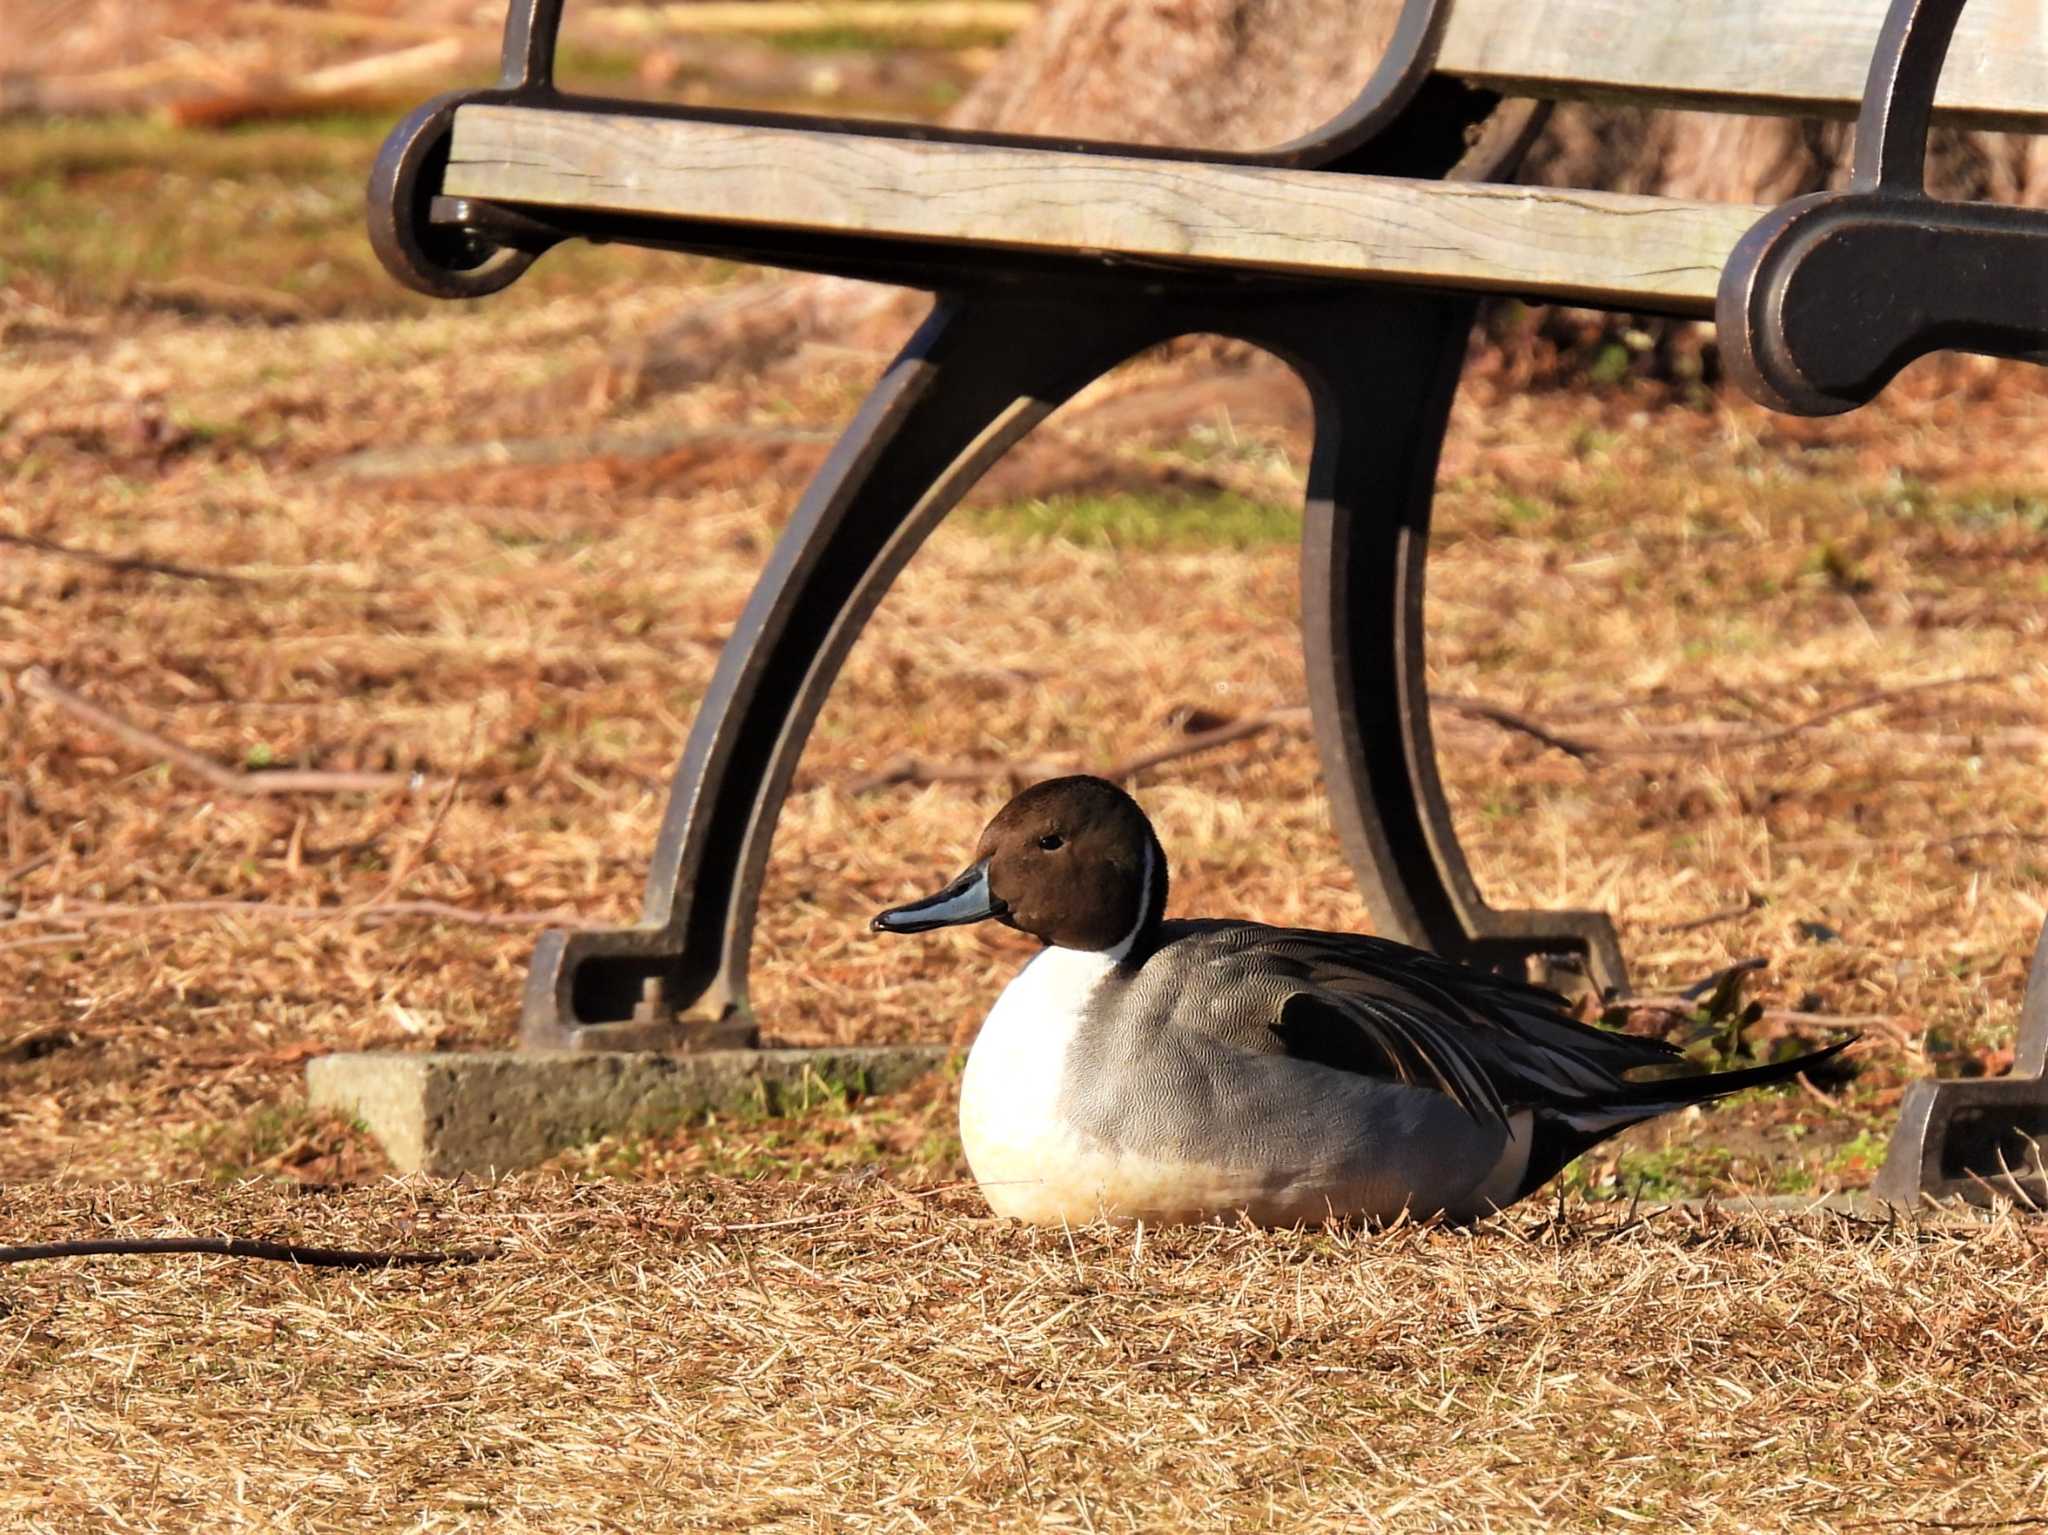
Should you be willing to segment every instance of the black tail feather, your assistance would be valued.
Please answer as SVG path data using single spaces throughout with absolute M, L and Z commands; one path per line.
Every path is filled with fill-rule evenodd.
M 1729 1096 L 1747 1089 L 1782 1084 L 1831 1060 L 1859 1038 L 1853 1035 L 1826 1047 L 1788 1060 L 1742 1069 L 1624 1084 L 1597 1103 L 1579 1107 L 1549 1106 L 1534 1113 L 1529 1161 L 1516 1200 L 1549 1182 L 1571 1161 L 1621 1131 L 1663 1113 Z

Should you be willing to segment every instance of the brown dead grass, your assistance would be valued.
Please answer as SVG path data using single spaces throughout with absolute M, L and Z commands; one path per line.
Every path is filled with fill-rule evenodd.
M 792 1122 L 731 1118 L 569 1152 L 561 1169 L 489 1187 L 382 1181 L 374 1146 L 302 1105 L 303 1060 L 322 1050 L 507 1044 L 533 924 L 631 918 L 669 772 L 722 641 L 803 480 L 881 359 L 819 344 L 761 366 L 711 355 L 642 375 L 641 345 L 730 274 L 618 251 L 578 252 L 489 304 L 438 309 L 393 298 L 343 215 L 368 147 L 291 130 L 180 147 L 122 128 L 108 144 L 0 131 L 0 623 L 0 1227 L 11 1241 L 183 1231 L 504 1250 L 481 1269 L 345 1276 L 196 1259 L 57 1264 L 0 1273 L 0 1524 L 25 1530 L 1195 1527 L 1864 1529 L 2038 1526 L 2048 1417 L 2037 1370 L 2048 1283 L 2037 1226 L 1875 1227 L 1823 1216 L 1530 1212 L 1468 1233 L 1030 1233 L 987 1223 L 958 1178 L 950 1078 Z M 1480 360 L 1458 409 L 1431 572 L 1432 688 L 1514 708 L 1601 748 L 1583 760 L 1448 711 L 1439 741 L 1462 835 L 1496 904 L 1607 906 L 1651 989 L 1760 953 L 1778 1008 L 1871 1019 L 1853 1086 L 1674 1118 L 1588 1158 L 1576 1188 L 1764 1190 L 1866 1183 L 1907 1077 L 2004 1067 L 2027 953 L 2044 917 L 2048 398 L 2022 369 L 1948 368 L 1845 422 L 1787 424 L 1735 403 L 1522 389 Z M 1055 421 L 914 564 L 854 656 L 806 757 L 780 836 L 754 958 L 761 1018 L 783 1040 L 965 1039 L 1022 947 L 1001 931 L 882 943 L 863 918 L 956 865 L 1002 785 L 850 790 L 896 756 L 1099 765 L 1170 739 L 1190 712 L 1239 716 L 1302 696 L 1291 514 L 1306 446 L 1300 389 L 1269 365 L 1140 360 Z M 1176 855 L 1175 909 L 1363 927 L 1305 739 L 1280 731 L 1146 774 L 1137 786 Z M 232 798 L 20 690 L 29 667 L 228 766 L 419 772 L 412 793 Z
M 266 326 L 158 314 L 10 344 L 0 587 L 0 872 L 18 921 L 0 931 L 11 1174 L 198 1171 L 194 1141 L 291 1099 L 306 1049 L 492 1045 L 509 1040 L 528 935 L 431 920 L 371 924 L 344 908 L 383 897 L 601 922 L 631 917 L 669 770 L 726 630 L 819 448 L 878 360 L 812 347 L 757 377 L 741 369 L 678 395 L 567 407 L 549 389 L 693 301 L 694 288 L 633 284 L 390 320 Z M 1434 688 L 1506 704 L 1607 748 L 1583 762 L 1468 717 L 1440 716 L 1443 757 L 1466 843 L 1496 904 L 1614 909 L 1650 987 L 1763 953 L 1777 1007 L 1876 1019 L 1864 1085 L 1823 1128 L 1830 1147 L 1882 1126 L 1901 1078 L 1927 1069 L 1998 1070 L 2048 883 L 2039 783 L 2048 727 L 2039 639 L 2048 548 L 2037 485 L 2044 397 L 1991 374 L 1974 405 L 1906 396 L 1873 426 L 1793 430 L 1737 404 L 1642 412 L 1626 396 L 1510 395 L 1475 377 L 1446 466 L 1431 598 Z M 1170 738 L 1176 713 L 1243 714 L 1302 696 L 1289 514 L 1273 509 L 1248 547 L 1167 536 L 1024 536 L 1033 518 L 981 512 L 941 532 L 883 607 L 819 725 L 782 828 L 758 943 L 756 997 L 769 1034 L 787 1040 L 965 1039 L 1020 940 L 992 929 L 881 943 L 862 918 L 952 865 L 1005 791 L 999 783 L 850 794 L 845 786 L 898 755 L 1102 764 Z M 1189 392 L 1184 364 L 1136 362 L 1057 422 L 999 494 L 1046 484 L 1155 496 L 1158 475 L 1286 505 L 1305 451 L 1299 387 L 1271 368 L 1223 358 L 1223 383 Z M 1284 732 L 1157 770 L 1138 784 L 1177 859 L 1175 908 L 1353 928 L 1366 922 L 1330 837 L 1311 745 Z M 13 688 L 29 665 L 225 764 L 420 771 L 415 794 L 228 799 Z M 1760 1163 L 1793 1151 L 1812 1104 L 1761 1108 Z M 257 902 L 244 912 L 93 913 L 193 900 Z M 1774 730 L 1876 693 L 1871 706 L 1771 740 Z M 1673 925 L 1748 903 L 1748 913 L 1678 932 Z
M 478 1268 L 343 1275 L 212 1259 L 78 1261 L 0 1273 L 0 1438 L 11 1447 L 0 1517 L 23 1531 L 915 1529 L 1846 1530 L 2038 1527 L 2048 1472 L 2048 1385 L 2033 1364 L 2048 1341 L 2048 1246 L 2027 1221 L 1912 1228 L 1812 1214 L 1532 1212 L 1465 1232 L 1032 1231 L 981 1219 L 968 1193 L 904 1194 L 861 1183 L 619 1185 L 527 1177 L 484 1189 L 416 1181 L 307 1196 L 260 1188 L 18 1186 L 0 1195 L 6 1228 L 26 1236 L 226 1230 L 407 1246 L 490 1246 L 502 1255 Z
M 727 317 L 777 303 L 712 266 L 594 250 L 487 305 L 396 307 L 333 209 L 373 140 L 287 128 L 201 143 L 210 192 L 196 201 L 169 145 L 72 127 L 0 143 L 28 187 L 15 237 L 39 255 L 0 286 L 6 437 L 0 441 L 0 897 L 17 918 L 1 936 L 9 1173 L 191 1171 L 273 1161 L 303 1055 L 320 1048 L 505 1042 L 531 924 L 629 917 L 671 763 L 748 585 L 803 481 L 880 361 L 874 352 L 815 344 L 763 363 L 746 352 L 643 378 L 640 344 L 715 291 Z M 1756 1111 L 1754 1163 L 1723 1186 L 1762 1186 L 1808 1128 L 1833 1147 L 1879 1128 L 1907 1073 L 1998 1069 L 2044 887 L 2041 808 L 2042 395 L 2020 370 L 1951 367 L 1849 422 L 1792 424 L 1726 401 L 1679 408 L 1632 391 L 1532 392 L 1478 365 L 1444 469 L 1431 601 L 1436 690 L 1510 705 L 1604 749 L 1580 761 L 1465 715 L 1441 716 L 1443 755 L 1466 842 L 1496 903 L 1609 906 L 1651 987 L 1760 952 L 1780 1008 L 1877 1019 L 1864 1089 L 1816 1127 L 1802 1101 Z M 1000 931 L 881 944 L 861 917 L 950 865 L 1004 791 L 999 785 L 849 790 L 895 756 L 1099 765 L 1171 739 L 1177 717 L 1243 715 L 1301 696 L 1291 515 L 1307 441 L 1301 390 L 1269 364 L 1222 354 L 1134 362 L 1057 420 L 931 545 L 884 607 L 820 725 L 787 816 L 758 947 L 757 997 L 770 1034 L 790 1040 L 966 1039 L 996 975 L 1023 951 Z M 1284 731 L 1148 774 L 1140 785 L 1176 852 L 1178 907 L 1352 927 L 1366 921 L 1330 840 L 1310 746 Z M 417 794 L 233 799 L 15 689 L 29 666 L 225 764 L 421 772 Z M 243 259 L 302 261 L 246 226 L 284 174 L 328 189 L 298 239 L 333 250 L 329 297 L 290 313 L 246 302 Z M 126 206 L 177 209 L 174 250 L 135 233 L 134 270 L 211 260 L 219 302 L 168 308 L 96 275 Z M 393 899 L 489 915 L 495 930 L 429 916 L 374 923 L 347 908 Z M 1051 492 L 1082 499 L 1050 514 L 1014 503 Z M 1867 1151 L 1820 1176 L 1867 1177 Z M 1870 707 L 1785 730 L 1874 694 Z

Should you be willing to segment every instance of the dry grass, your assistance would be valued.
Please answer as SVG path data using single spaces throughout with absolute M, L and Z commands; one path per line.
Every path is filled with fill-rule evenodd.
M 200 1144 L 259 1149 L 308 1049 L 501 1043 L 509 1038 L 528 933 L 430 919 L 372 925 L 343 908 L 384 897 L 611 922 L 631 916 L 673 755 L 773 532 L 876 360 L 813 348 L 759 376 L 735 369 L 678 394 L 564 399 L 561 391 L 695 297 L 696 268 L 661 286 L 629 259 L 591 292 L 389 318 L 255 326 L 223 317 L 64 308 L 53 294 L 13 289 L 0 614 L 0 873 L 21 920 L 0 935 L 9 1016 L 7 1173 L 130 1175 L 245 1165 Z M 1707 1187 L 1859 1182 L 1902 1077 L 1928 1068 L 1997 1070 L 2048 883 L 2039 783 L 2048 716 L 2038 638 L 2048 541 L 2033 484 L 2044 400 L 2001 375 L 1950 425 L 1910 398 L 1880 425 L 1808 441 L 1738 405 L 1642 414 L 1626 397 L 1510 396 L 1475 378 L 1448 463 L 1432 592 L 1434 687 L 1505 703 L 1611 749 L 1582 762 L 1471 718 L 1442 717 L 1443 760 L 1469 850 L 1496 904 L 1608 906 L 1650 986 L 1765 953 L 1768 999 L 1791 1010 L 1879 1017 L 1863 1086 L 1826 1117 L 1799 1099 L 1753 1109 L 1743 1166 L 1698 1169 Z M 822 719 L 783 825 L 757 949 L 757 1001 L 770 1034 L 790 1040 L 965 1039 L 1019 941 L 996 930 L 881 943 L 861 919 L 952 865 L 1004 791 L 997 785 L 846 791 L 895 754 L 1102 764 L 1170 737 L 1176 710 L 1244 713 L 1301 696 L 1290 496 L 1303 450 L 1299 389 L 1242 361 L 1190 398 L 1182 370 L 1137 362 L 1070 413 L 985 506 L 942 532 L 886 603 Z M 1138 785 L 1177 857 L 1176 908 L 1348 927 L 1366 921 L 1330 839 L 1309 743 L 1282 733 L 1158 770 Z M 432 781 L 416 795 L 227 798 L 13 688 L 29 665 L 227 765 L 420 771 Z M 1924 684 L 1810 729 L 1763 738 L 1834 705 Z M 246 911 L 120 914 L 190 900 L 262 902 Z M 1672 925 L 1748 903 L 1747 914 L 1679 932 Z M 1014 498 L 1047 486 L 1074 493 L 1046 509 Z
M 12 1004 L 9 1171 L 197 1171 L 192 1142 L 284 1098 L 305 1049 L 505 1040 L 527 937 L 522 932 L 227 914 L 56 921 L 70 907 L 221 899 L 335 908 L 393 893 L 479 911 L 629 915 L 670 762 L 767 541 L 876 360 L 813 348 L 762 376 L 734 368 L 681 392 L 613 391 L 605 368 L 719 274 L 632 253 L 587 252 L 580 289 L 540 286 L 485 305 L 275 325 L 230 312 L 175 313 L 19 277 L 9 294 L 0 677 L 31 666 L 227 764 L 419 770 L 460 787 L 444 820 L 435 794 L 228 800 L 0 683 L 6 713 L 3 896 L 40 923 L 0 937 Z M 1917 1046 L 1951 1067 L 1996 1067 L 2041 902 L 2042 663 L 2030 657 L 2047 563 L 2036 483 L 2041 397 L 1990 374 L 1975 405 L 1910 397 L 1879 424 L 1795 429 L 1734 405 L 1641 414 L 1628 397 L 1516 396 L 1475 378 L 1448 462 L 1432 594 L 1437 689 L 1504 702 L 1617 749 L 1582 763 L 1470 719 L 1443 719 L 1446 768 L 1480 877 L 1498 903 L 1612 907 L 1650 984 L 1763 952 L 1780 1005 L 1896 1019 L 1842 1142 L 1876 1123 Z M 788 1039 L 964 1038 L 1015 940 L 981 930 L 908 945 L 871 941 L 859 918 L 951 864 L 1003 791 L 995 785 L 849 795 L 843 787 L 896 753 L 1102 763 L 1165 738 L 1176 709 L 1240 713 L 1300 696 L 1290 498 L 1304 448 L 1298 387 L 1241 362 L 1191 398 L 1179 371 L 1139 362 L 1079 406 L 992 499 L 1063 487 L 1084 499 L 973 517 L 941 534 L 885 606 L 825 715 L 785 822 L 759 947 L 757 993 L 769 1031 Z M 1343 926 L 1365 920 L 1329 839 L 1308 743 L 1282 735 L 1160 770 L 1140 785 L 1178 856 L 1178 906 Z M 1949 681 L 1761 746 L 1744 739 L 1879 689 Z M 1680 933 L 1670 925 L 1748 902 L 1748 915 Z M 499 440 L 538 445 L 501 468 Z M 335 235 L 338 271 L 361 254 Z
M 25 1530 L 1186 1527 L 1870 1529 L 2035 1525 L 2047 1494 L 2043 1240 L 2024 1222 L 1910 1231 L 1809 1216 L 1534 1212 L 1472 1232 L 1035 1234 L 984 1223 L 959 1177 L 950 1080 L 784 1122 L 743 1117 L 573 1151 L 556 1170 L 488 1188 L 379 1182 L 375 1147 L 302 1108 L 302 1061 L 321 1050 L 506 1044 L 534 924 L 631 917 L 670 769 L 723 638 L 802 483 L 880 360 L 844 347 L 643 367 L 642 341 L 734 273 L 615 249 L 558 254 L 493 302 L 438 308 L 395 296 L 363 249 L 351 201 L 374 133 L 349 122 L 177 142 L 127 124 L 0 133 L 0 1228 L 10 1240 L 189 1231 L 505 1249 L 482 1269 L 346 1277 L 198 1259 L 50 1265 L 0 1274 L 0 1523 Z M 1859 418 L 1802 426 L 1719 400 L 1678 407 L 1626 390 L 1528 393 L 1479 363 L 1459 407 L 1431 573 L 1432 687 L 1512 707 L 1601 749 L 1575 758 L 1468 716 L 1440 715 L 1441 751 L 1463 837 L 1496 904 L 1608 906 L 1651 989 L 1763 953 L 1761 995 L 1785 1011 L 1874 1018 L 1853 1085 L 1682 1116 L 1589 1157 L 1572 1188 L 1607 1194 L 1845 1188 L 1867 1183 L 1906 1078 L 2000 1068 L 2046 901 L 2048 398 L 2021 369 L 1930 373 Z M 921 555 L 875 620 L 820 722 L 782 826 L 756 951 L 755 1000 L 772 1037 L 965 1040 L 1021 947 L 1000 930 L 873 940 L 862 919 L 955 865 L 1003 787 L 850 788 L 896 756 L 1102 764 L 1170 739 L 1189 710 L 1237 716 L 1300 698 L 1294 532 L 1307 420 L 1298 386 L 1258 361 L 1221 356 L 1208 371 L 1145 358 L 1065 413 Z M 1138 786 L 1176 855 L 1175 909 L 1363 927 L 1304 739 L 1281 731 L 1147 773 Z M 88 725 L 16 683 L 28 667 L 229 767 L 420 773 L 417 792 L 241 798 Z M 1722 1047 L 1778 1049 L 1770 1021 Z
M 485 1189 L 409 1182 L 310 1197 L 264 1189 L 18 1187 L 4 1194 L 5 1226 L 25 1234 L 217 1228 L 403 1245 L 491 1245 L 503 1256 L 473 1269 L 348 1276 L 210 1259 L 53 1265 L 0 1275 L 6 1385 L 0 1436 L 11 1448 L 0 1517 L 22 1531 L 925 1529 L 1846 1530 L 2039 1527 L 2048 1479 L 2048 1385 L 2034 1365 L 2048 1339 L 2048 1243 L 2021 1220 L 1916 1230 L 1819 1215 L 1533 1213 L 1466 1232 L 1029 1231 L 979 1219 L 971 1195 L 941 1192 L 915 1199 L 860 1183 L 600 1185 L 530 1177 Z

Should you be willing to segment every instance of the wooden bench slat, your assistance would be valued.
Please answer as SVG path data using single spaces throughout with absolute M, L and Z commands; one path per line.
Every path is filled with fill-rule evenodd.
M 1728 251 L 1765 209 L 1608 193 L 1464 183 L 1439 183 L 859 136 L 808 130 L 475 104 L 458 109 L 444 188 L 449 195 L 532 205 L 727 221 L 756 226 L 1061 253 L 1084 252 L 1219 268 L 1252 268 L 1320 276 L 1360 276 L 1708 316 Z
M 1649 101 L 1755 113 L 1824 116 L 1854 116 L 1889 0 L 1453 0 L 1436 68 L 1512 95 Z M 1937 120 L 1977 126 L 2048 130 L 2048 5 L 2041 0 L 1971 0 L 1962 13 L 1937 91 Z

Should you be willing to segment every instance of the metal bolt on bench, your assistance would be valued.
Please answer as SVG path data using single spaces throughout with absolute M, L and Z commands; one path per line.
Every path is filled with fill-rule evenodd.
M 1495 910 L 1483 900 L 1460 849 L 1435 764 L 1423 670 L 1423 574 L 1436 467 L 1478 299 L 1490 294 L 1717 321 L 1734 377 L 1774 409 L 1819 415 L 1865 404 L 1910 360 L 1941 347 L 2048 362 L 2048 214 L 1930 199 L 1921 172 L 1929 123 L 2048 129 L 2048 40 L 2036 1 L 1836 0 L 1821 10 L 1761 0 L 1408 0 L 1387 54 L 1355 103 L 1315 132 L 1264 153 L 1228 153 L 612 100 L 558 92 L 552 78 L 563 0 L 511 0 L 500 84 L 426 102 L 386 141 L 369 188 L 372 244 L 395 277 L 428 295 L 475 298 L 504 288 L 562 239 L 609 240 L 905 285 L 937 295 L 931 315 L 887 370 L 809 488 L 733 632 L 687 742 L 654 851 L 642 923 L 624 929 L 544 935 L 532 961 L 522 1023 L 528 1045 L 585 1049 L 694 1049 L 756 1042 L 746 969 L 755 906 L 778 813 L 815 714 L 863 623 L 923 538 L 999 456 L 1075 392 L 1141 350 L 1188 333 L 1221 333 L 1274 352 L 1305 380 L 1316 417 L 1303 551 L 1304 644 L 1316 735 L 1337 828 L 1380 932 L 1480 964 L 1563 960 L 1604 988 L 1626 985 L 1620 945 L 1605 913 Z M 1717 110 L 1857 118 L 1851 188 L 1768 208 L 1510 184 L 1551 100 L 1586 97 Z M 2029 1192 L 2048 1200 L 2039 1172 L 2011 1171 L 2048 1122 L 2048 957 L 2037 958 L 2015 1078 L 1915 1084 L 1880 1193 Z

